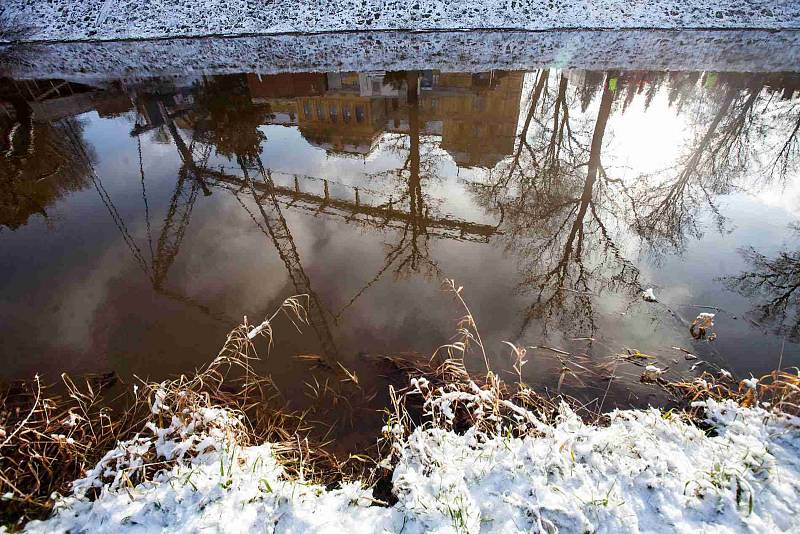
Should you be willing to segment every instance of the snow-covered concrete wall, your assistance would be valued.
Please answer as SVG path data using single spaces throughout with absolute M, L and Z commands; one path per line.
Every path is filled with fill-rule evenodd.
M 0 19 L 30 28 L 28 40 L 96 40 L 216 35 L 266 34 L 371 30 L 519 29 L 526 30 L 624 28 L 749 28 L 772 29 L 800 27 L 800 2 L 779 0 L 552 0 L 167 0 L 3 0 L 0 4 Z
M 18 78 L 64 78 L 80 80 L 122 79 L 195 73 L 214 74 L 248 72 L 267 74 L 279 72 L 432 69 L 473 72 L 495 69 L 520 70 L 545 67 L 560 68 L 643 70 L 702 70 L 759 72 L 794 71 L 800 66 L 800 31 L 647 31 L 635 30 L 623 32 L 604 31 L 506 32 L 440 32 L 430 33 L 378 32 L 214 38 L 190 38 L 166 40 L 26 44 L 7 49 L 6 57 L 0 61 L 0 75 Z

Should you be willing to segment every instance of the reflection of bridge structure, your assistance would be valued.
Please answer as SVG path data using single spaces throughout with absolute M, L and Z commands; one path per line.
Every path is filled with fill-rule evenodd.
M 198 307 L 205 313 L 218 318 L 223 317 L 187 297 L 166 288 L 167 275 L 177 256 L 189 223 L 193 207 L 201 191 L 207 197 L 213 188 L 221 188 L 233 194 L 267 238 L 276 248 L 297 293 L 308 295 L 307 318 L 319 341 L 322 354 L 334 361 L 340 359 L 330 325 L 331 315 L 318 297 L 304 268 L 290 229 L 282 212 L 284 208 L 300 209 L 313 214 L 338 218 L 347 223 L 382 230 L 422 228 L 426 236 L 487 244 L 492 237 L 501 233 L 496 226 L 471 222 L 448 216 L 433 216 L 426 210 L 418 214 L 409 209 L 403 199 L 373 200 L 383 193 L 344 184 L 327 179 L 263 168 L 260 160 L 246 162 L 245 157 L 237 157 L 239 167 L 229 173 L 223 168 L 208 168 L 211 145 L 195 142 L 194 135 L 188 142 L 183 139 L 175 121 L 181 112 L 169 113 L 161 97 L 155 97 L 151 107 L 153 125 L 137 125 L 131 133 L 134 137 L 157 126 L 164 126 L 176 148 L 181 160 L 176 183 L 160 233 L 154 243 L 151 238 L 149 217 L 142 164 L 142 190 L 146 212 L 150 258 L 148 262 L 123 223 L 104 190 L 99 190 L 132 253 L 150 279 L 154 290 L 170 298 Z M 250 196 L 258 207 L 254 211 L 243 202 Z M 362 288 L 353 300 L 364 292 Z
M 324 178 L 302 175 L 266 169 L 272 179 L 267 182 L 256 182 L 252 185 L 259 194 L 258 201 L 273 195 L 286 207 L 303 209 L 314 213 L 343 218 L 346 222 L 387 229 L 395 228 L 401 229 L 416 222 L 426 228 L 428 235 L 433 237 L 485 243 L 492 237 L 502 233 L 496 226 L 466 221 L 457 218 L 426 216 L 420 221 L 414 221 L 415 215 L 401 209 L 390 199 L 382 204 L 370 204 L 362 201 L 360 188 L 339 183 Z M 197 168 L 196 172 L 216 185 L 241 189 L 250 186 L 246 178 L 216 170 Z M 351 191 L 351 196 L 347 199 L 337 198 L 331 194 L 331 185 Z M 293 186 L 275 184 L 276 177 L 286 177 L 292 182 Z M 301 187 L 313 183 L 323 190 L 318 193 L 310 192 L 308 187 Z M 248 171 L 260 172 L 260 169 L 244 169 Z

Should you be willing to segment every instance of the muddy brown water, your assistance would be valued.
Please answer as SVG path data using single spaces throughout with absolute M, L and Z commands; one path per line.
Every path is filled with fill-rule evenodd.
M 311 355 L 354 371 L 367 393 L 354 405 L 329 401 L 325 415 L 368 443 L 374 437 L 390 371 L 377 357 L 392 353 L 425 359 L 453 337 L 462 310 L 441 284 L 447 277 L 459 284 L 480 328 L 492 367 L 508 380 L 516 380 L 506 340 L 530 348 L 522 379 L 546 391 L 562 390 L 585 400 L 605 398 L 605 408 L 648 405 L 662 401 L 658 389 L 637 383 L 642 369 L 631 363 L 607 364 L 613 356 L 640 350 L 672 378 L 722 367 L 744 378 L 800 363 L 798 300 L 800 281 L 800 74 L 762 73 L 552 70 L 533 71 L 445 72 L 437 70 L 291 73 L 115 79 L 78 83 L 58 79 L 3 80 L 0 86 L 0 363 L 0 380 L 112 372 L 127 382 L 134 376 L 161 379 L 198 368 L 214 356 L 229 330 L 244 319 L 259 323 L 292 294 L 307 294 L 310 323 L 298 332 L 286 319 L 277 320 L 272 351 L 262 344 L 259 371 L 269 373 L 291 406 L 306 407 L 321 384 L 341 377 L 298 356 Z M 688 325 L 701 312 L 715 313 L 712 340 L 690 337 Z M 480 371 L 483 360 L 472 354 L 469 365 Z M 652 287 L 658 303 L 641 298 Z

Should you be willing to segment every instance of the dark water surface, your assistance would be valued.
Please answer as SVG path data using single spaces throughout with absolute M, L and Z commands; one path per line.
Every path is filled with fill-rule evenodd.
M 680 347 L 743 377 L 800 363 L 798 304 L 800 280 L 800 137 L 800 73 L 761 73 L 549 70 L 526 72 L 363 71 L 112 79 L 86 83 L 58 80 L 3 80 L 0 87 L 0 380 L 112 371 L 125 380 L 133 375 L 158 379 L 197 368 L 215 355 L 227 332 L 241 321 L 260 322 L 290 294 L 308 294 L 311 325 L 298 334 L 286 320 L 276 325 L 275 348 L 258 367 L 270 373 L 286 397 L 301 404 L 316 381 L 339 379 L 295 356 L 313 354 L 356 371 L 364 387 L 383 392 L 385 371 L 373 356 L 399 353 L 428 355 L 452 336 L 462 311 L 440 287 L 445 277 L 463 286 L 495 368 L 510 372 L 512 360 L 503 340 L 533 347 L 524 380 L 553 389 L 568 366 L 560 387 L 587 400 L 604 395 L 608 373 L 585 370 L 631 349 L 651 355 L 674 376 L 693 373 Z M 655 389 L 637 384 L 641 368 L 623 363 L 616 372 L 607 407 L 655 403 Z M 698 312 L 716 312 L 713 341 L 692 339 L 688 326 Z M 641 293 L 652 286 L 659 302 L 645 302 Z M 378 409 L 385 400 L 381 394 L 371 401 Z

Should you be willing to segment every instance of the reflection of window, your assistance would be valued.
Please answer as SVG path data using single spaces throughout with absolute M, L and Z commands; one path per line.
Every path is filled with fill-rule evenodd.
M 473 101 L 473 111 L 483 111 L 485 108 L 485 102 L 483 97 L 476 97 Z
M 304 116 L 307 120 L 311 118 L 311 107 L 310 103 L 308 101 L 304 102 L 303 107 Z
M 382 85 L 382 81 L 380 80 L 373 80 L 372 83 L 372 90 L 373 94 L 379 94 L 381 93 Z
M 360 123 L 364 122 L 365 116 L 365 110 L 363 105 L 356 105 L 355 108 L 356 122 Z
M 435 111 L 436 110 L 438 109 L 438 98 L 432 98 L 430 102 L 431 109 Z
M 322 104 L 319 102 L 317 102 L 316 107 L 316 111 L 317 119 L 320 120 L 324 120 L 324 110 Z
M 337 117 L 338 113 L 337 106 L 334 104 L 330 104 L 329 109 L 330 119 L 332 123 L 336 123 L 337 121 Z
M 343 120 L 346 124 L 350 122 L 351 115 L 350 108 L 349 104 L 343 104 L 342 107 L 342 114 Z

